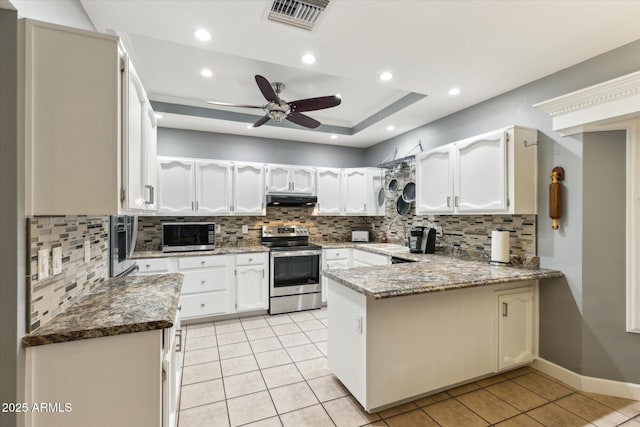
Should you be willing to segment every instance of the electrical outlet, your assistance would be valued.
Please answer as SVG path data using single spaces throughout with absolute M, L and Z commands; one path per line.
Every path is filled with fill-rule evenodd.
M 436 236 L 441 237 L 442 237 L 443 233 L 443 230 L 441 226 L 436 226 L 434 227 L 436 231 Z
M 84 243 L 84 262 L 86 263 L 90 262 L 91 256 L 91 247 L 90 242 L 89 240 L 85 240 Z
M 242 225 L 242 234 L 248 234 L 248 225 Z
M 371 230 L 374 231 L 376 230 L 375 222 L 374 224 L 372 221 L 371 226 Z
M 54 276 L 59 274 L 62 273 L 62 248 L 60 247 L 56 247 L 52 249 L 52 273 Z
M 42 249 L 38 251 L 38 281 L 49 277 L 49 249 Z
M 220 225 L 216 224 L 215 230 L 215 234 L 219 235 L 222 234 L 222 225 Z

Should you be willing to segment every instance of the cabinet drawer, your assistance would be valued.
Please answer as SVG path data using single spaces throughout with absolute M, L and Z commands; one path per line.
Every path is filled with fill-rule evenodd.
M 180 297 L 181 313 L 181 318 L 186 319 L 210 315 L 217 315 L 227 313 L 227 301 L 228 295 L 227 291 L 217 291 L 208 293 L 192 295 L 184 295 Z
M 139 273 L 160 273 L 169 271 L 169 258 L 149 258 L 145 259 L 141 259 L 135 260 L 139 268 Z
M 357 262 L 363 263 L 366 265 L 389 265 L 389 257 L 384 255 L 377 254 L 361 250 L 354 250 L 353 255 L 354 265 L 361 265 Z
M 236 265 L 260 265 L 265 263 L 266 259 L 266 253 L 247 253 L 245 254 L 236 254 Z
M 326 249 L 324 252 L 324 260 L 346 260 L 350 258 L 352 250 L 351 248 L 344 248 L 342 249 Z
M 217 270 L 191 271 L 182 273 L 184 277 L 181 294 L 188 294 L 200 292 L 206 292 L 218 290 L 227 290 L 227 270 Z
M 185 257 L 180 257 L 178 260 L 178 266 L 180 270 L 187 269 L 199 269 L 213 267 L 225 267 L 232 263 L 232 257 L 224 255 L 220 255 L 216 256 L 207 256 Z

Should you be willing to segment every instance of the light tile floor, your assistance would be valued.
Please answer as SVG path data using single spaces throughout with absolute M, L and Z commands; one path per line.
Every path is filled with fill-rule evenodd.
M 640 402 L 589 393 L 582 393 L 529 367 L 522 368 L 433 395 L 374 414 L 367 414 L 330 371 L 327 364 L 327 310 L 318 310 L 272 316 L 260 316 L 187 326 L 179 419 L 179 427 L 240 426 L 290 426 L 294 427 L 333 426 L 365 426 L 417 427 L 421 426 L 466 427 L 495 425 L 504 427 L 527 426 L 613 426 L 640 427 Z

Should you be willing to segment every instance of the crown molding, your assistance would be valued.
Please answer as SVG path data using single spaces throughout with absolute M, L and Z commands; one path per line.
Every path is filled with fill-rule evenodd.
M 551 99 L 535 104 L 534 107 L 546 113 L 552 118 L 554 130 L 566 135 L 584 131 L 587 126 L 640 116 L 640 71 L 632 73 Z

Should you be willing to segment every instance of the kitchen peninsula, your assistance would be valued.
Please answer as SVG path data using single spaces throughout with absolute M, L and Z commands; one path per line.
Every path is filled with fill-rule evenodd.
M 328 356 L 330 368 L 368 412 L 372 413 L 382 409 L 533 361 L 537 354 L 537 294 L 538 280 L 563 276 L 562 272 L 535 268 L 495 267 L 483 262 L 462 260 L 442 255 L 396 254 L 414 262 L 385 266 L 323 271 L 328 280 L 329 322 Z

